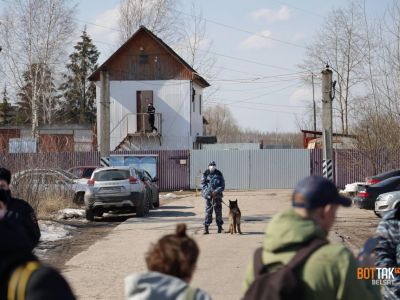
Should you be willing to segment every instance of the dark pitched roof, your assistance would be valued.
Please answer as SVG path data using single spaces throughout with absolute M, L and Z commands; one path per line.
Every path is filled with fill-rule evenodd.
M 193 73 L 193 80 L 197 80 L 200 84 L 201 83 L 205 88 L 211 85 L 201 76 L 182 58 L 170 47 L 163 41 L 148 29 L 144 26 L 140 26 L 140 28 L 117 50 L 98 68 L 89 76 L 89 80 L 94 80 L 94 78 L 98 76 L 100 71 L 106 67 L 110 63 L 112 59 L 119 55 L 122 50 L 129 45 L 132 40 L 137 36 L 137 34 L 143 31 L 145 32 L 164 48 L 182 64 Z

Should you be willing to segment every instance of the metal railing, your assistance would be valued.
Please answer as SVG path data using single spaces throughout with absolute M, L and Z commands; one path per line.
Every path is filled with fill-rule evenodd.
M 162 134 L 162 113 L 154 113 L 154 127 L 158 130 L 153 132 L 151 126 L 150 122 L 150 118 L 151 114 L 147 113 L 129 113 L 124 116 L 110 132 L 111 142 L 111 147 L 115 147 L 129 134 L 139 134 L 137 133 L 145 134 L 156 133 L 160 135 Z

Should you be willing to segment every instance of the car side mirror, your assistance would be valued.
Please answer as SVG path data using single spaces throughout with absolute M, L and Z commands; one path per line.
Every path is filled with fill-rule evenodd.
M 157 176 L 155 176 L 152 181 L 155 182 L 159 181 L 158 180 Z

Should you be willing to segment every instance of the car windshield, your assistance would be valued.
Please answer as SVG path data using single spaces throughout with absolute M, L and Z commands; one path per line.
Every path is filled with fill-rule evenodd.
M 92 175 L 95 169 L 96 168 L 87 168 L 86 170 L 85 168 L 82 174 L 82 177 L 85 178 L 90 178 Z
M 100 171 L 94 174 L 94 178 L 92 178 L 96 181 L 108 181 L 127 180 L 130 176 L 130 171 L 128 170 L 123 170 L 113 169 L 109 169 L 111 170 L 106 170 Z
M 389 178 L 380 182 L 371 186 L 375 187 L 383 187 L 394 184 L 398 182 L 400 182 L 400 177 L 391 177 L 393 178 Z
M 80 178 L 75 175 L 71 173 L 60 169 L 61 170 L 56 170 L 56 172 L 58 172 L 62 174 L 68 178 L 71 179 L 76 179 Z

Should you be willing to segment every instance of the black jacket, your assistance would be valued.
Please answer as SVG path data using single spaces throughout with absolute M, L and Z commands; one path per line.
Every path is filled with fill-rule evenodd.
M 30 261 L 37 261 L 37 259 L 32 253 L 34 246 L 33 242 L 28 237 L 23 227 L 18 223 L 11 219 L 4 219 L 0 221 L 0 236 L 1 240 L 0 245 L 0 300 L 7 299 L 8 282 L 13 272 L 17 267 Z M 62 276 L 55 270 L 46 266 L 42 266 L 32 273 L 26 287 L 26 300 L 48 300 L 52 299 L 71 300 L 75 298 L 68 284 Z
M 8 211 L 6 217 L 7 218 L 15 220 L 24 227 L 27 233 L 29 239 L 33 242 L 35 247 L 37 245 L 41 236 L 40 230 L 36 216 L 34 211 L 32 207 L 26 201 L 17 198 L 13 198 L 10 193 L 10 201 L 7 205 L 7 209 Z

